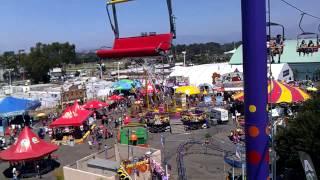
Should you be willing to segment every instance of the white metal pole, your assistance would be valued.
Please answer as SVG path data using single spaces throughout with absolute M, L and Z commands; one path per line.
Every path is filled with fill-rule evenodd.
M 119 75 L 120 77 L 119 73 L 119 69 L 120 69 L 119 65 L 120 67 L 120 62 L 118 62 L 117 67 L 118 79 L 119 81 Z
M 9 69 L 9 89 L 10 93 L 9 91 L 10 95 L 12 92 L 12 84 L 11 73 L 11 69 Z
M 232 173 L 232 180 L 234 180 L 234 164 L 235 160 L 233 156 L 233 160 Z
M 102 68 L 102 64 L 100 64 L 100 78 L 101 80 L 103 75 Z
M 184 54 L 184 66 L 186 66 L 186 52 L 182 53 Z
M 225 161 L 223 159 L 223 180 L 225 180 L 226 177 L 225 172 Z M 222 157 L 224 158 L 225 154 L 224 150 L 223 153 L 222 151 L 223 155 Z

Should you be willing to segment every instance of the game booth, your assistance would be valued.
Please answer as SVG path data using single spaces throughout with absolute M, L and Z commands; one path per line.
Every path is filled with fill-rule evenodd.
M 52 129 L 52 142 L 56 143 L 57 144 L 67 144 L 72 145 L 75 143 L 82 143 L 84 140 L 89 134 L 89 130 L 95 128 L 94 119 L 89 117 L 93 114 L 93 111 L 84 109 L 85 108 L 80 107 L 76 100 L 73 105 L 66 108 L 61 117 L 58 118 L 51 123 L 49 127 Z

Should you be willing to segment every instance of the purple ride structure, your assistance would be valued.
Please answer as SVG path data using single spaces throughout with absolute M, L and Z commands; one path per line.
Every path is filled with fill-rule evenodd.
M 267 68 L 266 25 L 266 0 L 242 0 L 241 4 L 242 8 L 242 30 L 244 70 L 245 115 L 246 145 L 246 157 L 247 179 L 252 180 L 262 180 L 269 179 L 269 159 L 268 142 L 267 125 L 268 121 L 267 104 Z

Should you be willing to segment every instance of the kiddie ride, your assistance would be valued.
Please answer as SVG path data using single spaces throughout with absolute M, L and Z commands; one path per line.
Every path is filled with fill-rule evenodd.
M 148 112 L 145 116 L 145 120 L 148 128 L 150 132 L 155 133 L 164 132 L 168 129 L 170 128 L 170 118 L 168 113 L 162 113 Z
M 120 128 L 118 132 L 118 136 L 117 138 L 119 143 L 122 144 L 134 145 L 141 146 L 147 146 L 148 134 L 147 128 L 146 128 L 144 124 L 136 123 L 130 123 L 128 124 L 120 127 Z
M 195 109 L 196 110 L 183 111 L 181 114 L 181 121 L 182 121 L 184 125 L 186 130 L 191 130 L 202 129 L 209 128 L 207 118 L 207 116 L 205 112 L 201 110 Z

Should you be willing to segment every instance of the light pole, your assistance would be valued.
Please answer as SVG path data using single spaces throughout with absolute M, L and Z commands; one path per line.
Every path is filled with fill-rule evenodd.
M 186 66 L 186 51 L 182 51 L 182 53 L 184 57 L 184 61 L 183 65 Z
M 25 50 L 24 49 L 20 49 L 19 51 L 18 49 L 18 68 L 21 64 L 21 54 L 25 52 Z M 25 79 L 24 74 L 24 68 L 23 70 L 23 76 L 22 74 L 23 77 L 23 81 Z M 20 72 L 20 67 L 19 69 L 19 74 Z
M 102 62 L 102 61 L 98 64 L 97 64 L 99 68 L 100 72 L 100 78 L 101 80 L 103 76 L 103 72 L 102 68 L 104 65 Z
M 122 62 L 118 61 L 119 62 L 115 62 L 113 63 L 117 63 L 117 77 L 119 81 L 120 75 L 120 64 L 122 64 Z
M 7 70 L 9 74 L 9 89 L 11 95 L 12 89 L 12 85 L 11 72 L 15 69 L 7 69 Z

